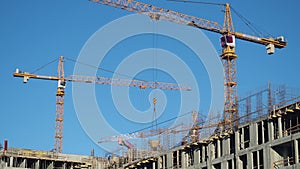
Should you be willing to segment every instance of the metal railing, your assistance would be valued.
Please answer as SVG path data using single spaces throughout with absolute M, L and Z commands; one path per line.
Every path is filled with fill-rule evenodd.
M 284 159 L 280 160 L 273 162 L 273 169 L 277 169 L 284 166 L 289 166 L 295 164 L 295 161 L 294 157 L 285 157 L 287 158 L 282 158 Z

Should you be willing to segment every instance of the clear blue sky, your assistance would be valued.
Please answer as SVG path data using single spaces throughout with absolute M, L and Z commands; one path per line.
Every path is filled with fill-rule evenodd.
M 9 146 L 15 147 L 44 150 L 53 149 L 54 135 L 55 103 L 56 82 L 32 80 L 27 84 L 23 84 L 21 79 L 13 78 L 12 74 L 16 68 L 31 72 L 62 55 L 76 60 L 84 44 L 92 34 L 107 23 L 130 13 L 122 10 L 92 3 L 86 0 L 63 0 L 40 1 L 36 0 L 29 1 L 19 0 L 14 1 L 2 0 L 0 4 L 0 52 L 1 56 L 0 71 L 2 94 L 0 101 L 1 105 L 0 142 L 5 139 L 9 139 Z M 238 40 L 236 53 L 239 57 L 237 62 L 239 90 L 240 95 L 250 90 L 264 85 L 269 81 L 275 84 L 283 84 L 294 87 L 299 87 L 300 83 L 298 66 L 300 62 L 299 53 L 299 23 L 297 18 L 300 14 L 298 7 L 300 2 L 294 1 L 255 0 L 241 2 L 229 1 L 235 10 L 248 19 L 259 28 L 275 36 L 284 35 L 288 41 L 287 48 L 279 50 L 272 56 L 267 55 L 264 46 Z M 72 100 L 71 84 L 69 83 L 66 90 L 65 103 L 65 122 L 63 151 L 67 153 L 82 154 L 89 154 L 91 149 L 95 149 L 96 155 L 103 155 L 103 151 L 94 143 L 90 140 L 81 127 L 75 112 Z M 223 14 L 220 7 L 214 6 L 177 3 L 161 0 L 151 1 L 143 1 L 169 9 L 223 23 Z M 237 32 L 253 33 L 244 26 L 237 16 L 233 14 L 233 21 Z M 220 52 L 219 35 L 204 31 L 219 53 Z M 37 73 L 48 75 L 56 75 L 56 62 Z M 66 61 L 66 74 L 72 74 L 74 63 Z M 133 101 L 136 107 L 141 105 L 141 109 L 149 106 L 148 102 L 139 101 Z M 102 97 L 108 97 L 110 88 L 104 87 L 98 91 L 104 90 Z M 107 58 L 107 64 L 121 61 L 113 58 Z M 147 93 L 136 92 L 137 95 L 148 99 Z M 151 44 L 151 37 L 144 37 L 146 43 Z M 103 67 L 111 69 L 110 65 L 103 63 Z M 132 130 L 143 126 L 131 126 Z M 161 74 L 161 81 L 167 79 Z M 114 108 L 106 107 L 104 112 Z M 122 125 L 116 126 L 122 129 Z M 217 2 L 226 3 L 221 0 Z M 109 74 L 104 72 L 104 76 Z

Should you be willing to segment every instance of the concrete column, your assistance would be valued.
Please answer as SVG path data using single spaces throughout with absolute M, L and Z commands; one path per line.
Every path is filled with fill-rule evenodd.
M 270 154 L 271 154 L 271 150 L 270 146 L 265 146 L 267 147 L 264 147 L 263 151 L 264 159 L 263 157 L 264 161 L 264 168 L 270 168 L 273 166 L 271 164 L 272 162 Z
M 182 162 L 182 168 L 186 168 L 188 165 L 188 153 L 184 152 L 181 152 Z
M 185 168 L 189 166 L 189 154 L 187 152 L 183 152 L 184 157 L 183 155 L 184 159 L 184 167 L 182 168 Z
M 227 148 L 226 146 L 227 151 L 226 154 L 229 155 L 230 155 L 230 142 L 231 140 L 230 135 L 226 140 L 227 144 Z
M 20 163 L 20 167 L 25 168 L 26 168 L 26 165 L 27 159 L 24 158 L 21 164 Z
M 40 160 L 37 160 L 35 163 L 35 169 L 40 169 Z
M 234 133 L 235 135 L 235 151 L 240 150 L 240 145 L 239 147 L 240 143 L 240 139 L 239 130 L 238 130 Z
M 14 157 L 10 157 L 9 167 L 16 167 L 13 165 L 14 161 Z
M 247 157 L 247 162 L 249 169 L 253 169 L 253 156 L 252 152 L 248 152 Z
M 241 169 L 240 165 L 240 161 L 239 157 L 236 153 L 237 152 L 240 150 L 240 141 L 239 130 L 238 130 L 234 133 L 235 135 L 235 146 L 234 144 L 235 148 L 235 155 L 234 153 L 236 159 L 235 162 L 236 169 Z M 233 162 L 234 164 L 234 159 Z
M 268 123 L 269 133 L 268 131 L 269 136 L 268 136 L 270 141 L 274 140 L 274 126 L 273 121 L 271 121 Z
M 262 121 L 261 124 L 262 128 L 261 126 L 262 132 L 261 130 L 262 134 L 262 143 L 265 143 L 264 128 L 264 123 L 266 122 Z
M 47 167 L 47 169 L 54 169 L 54 163 L 52 161 Z
M 226 155 L 226 139 L 223 139 L 222 144 L 222 154 L 223 152 L 222 156 Z
M 281 119 L 283 118 L 279 117 L 278 120 L 278 126 L 279 138 L 282 138 L 282 120 Z
M 207 149 L 207 156 L 208 154 L 206 165 L 207 163 L 207 169 L 213 169 L 213 167 L 211 163 L 212 163 L 213 157 L 212 159 L 213 153 L 212 149 L 211 151 L 212 147 L 212 143 L 209 143 Z
M 299 144 L 298 146 L 298 141 L 296 138 L 294 141 L 294 145 L 295 159 L 295 163 L 299 163 L 299 154 L 298 150 L 300 150 L 298 148 Z
M 209 143 L 207 149 L 207 154 L 212 161 L 214 158 L 213 144 L 214 143 Z
M 178 164 L 180 164 L 182 165 L 182 161 L 179 157 L 179 153 L 180 153 L 178 149 L 176 152 L 176 166 L 177 168 L 182 167 Z M 181 163 L 179 163 L 179 162 L 180 162 Z
M 199 164 L 200 162 L 200 157 L 201 159 L 200 155 L 201 157 L 200 152 L 201 154 L 200 148 L 198 148 L 193 151 L 194 155 L 194 164 Z
M 202 146 L 202 152 L 201 159 L 202 157 L 202 162 L 205 163 L 205 157 L 206 159 L 205 154 L 206 150 L 205 152 L 205 146 Z
M 258 131 L 258 124 L 256 123 L 255 122 L 253 127 L 255 132 L 254 133 L 254 146 L 257 145 L 258 145 L 258 136 L 259 138 Z
M 223 161 L 221 165 L 221 168 L 224 169 L 229 169 L 229 165 L 231 165 L 228 163 L 232 163 L 230 164 L 233 165 L 233 160 L 229 160 L 227 161 Z M 223 165 L 223 166 L 222 167 L 222 165 Z
M 224 169 L 228 169 L 228 166 L 227 161 L 223 161 L 222 163 L 221 161 L 221 168 Z
M 157 168 L 159 168 L 157 169 L 162 168 L 162 156 L 159 156 L 157 159 Z
M 227 138 L 222 141 L 223 145 L 222 148 L 223 151 L 221 152 L 223 152 L 223 156 L 226 155 L 230 154 L 230 138 L 229 137 Z
M 242 163 L 240 158 L 238 157 L 236 160 L 236 169 L 242 169 Z
M 8 162 L 6 160 L 2 159 L 0 159 L 0 168 L 3 167 L 1 168 L 8 167 Z
M 152 163 L 152 168 L 155 169 L 156 169 L 156 164 L 154 160 Z
M 240 140 L 241 144 L 240 145 L 241 149 L 244 149 L 245 148 L 244 143 L 245 145 L 244 134 L 245 134 L 244 131 L 244 127 L 242 127 L 241 130 L 241 137 L 240 135 L 241 139 L 241 142 Z
M 249 128 L 250 132 L 249 130 L 250 138 L 250 147 L 254 147 L 253 146 L 257 145 L 257 139 L 258 141 L 257 134 L 257 123 L 253 123 L 255 124 L 250 124 Z
M 166 159 L 167 157 L 166 161 L 167 159 L 167 164 L 166 168 L 172 168 L 173 162 L 173 158 L 172 154 L 173 156 L 172 152 L 173 153 L 171 150 L 168 154 L 167 152 L 167 156 Z
M 217 152 L 216 155 L 217 153 L 217 158 L 221 157 L 221 150 L 220 141 L 218 138 L 217 142 L 216 147 L 217 145 Z
M 63 164 L 63 169 L 66 169 L 66 163 Z

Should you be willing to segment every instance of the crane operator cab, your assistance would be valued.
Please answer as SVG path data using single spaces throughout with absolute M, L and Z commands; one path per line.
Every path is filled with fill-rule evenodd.
M 228 46 L 234 48 L 235 46 L 235 36 L 233 35 L 224 35 L 219 39 L 221 40 L 221 44 L 222 48 L 226 48 Z
M 63 89 L 65 89 L 66 85 L 66 81 L 64 80 L 58 80 L 58 88 Z

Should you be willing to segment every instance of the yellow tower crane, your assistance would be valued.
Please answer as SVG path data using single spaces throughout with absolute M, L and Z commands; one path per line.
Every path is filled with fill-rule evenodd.
M 225 75 L 224 80 L 224 94 L 225 102 L 224 100 L 223 123 L 225 128 L 232 128 L 238 124 L 238 96 L 237 91 L 236 68 L 236 62 L 237 56 L 235 52 L 235 38 L 259 44 L 265 45 L 267 50 L 267 54 L 272 54 L 275 52 L 275 48 L 282 48 L 286 47 L 287 43 L 285 41 L 283 35 L 276 38 L 268 37 L 258 37 L 234 31 L 230 9 L 231 9 L 229 3 L 223 4 L 225 8 L 225 13 L 223 26 L 216 22 L 209 20 L 204 19 L 174 11 L 155 6 L 141 2 L 133 0 L 89 0 L 89 1 L 118 8 L 132 12 L 143 14 L 148 16 L 152 19 L 161 20 L 166 20 L 168 21 L 186 25 L 205 30 L 221 34 L 221 39 L 222 51 L 221 58 L 223 63 L 223 67 Z
M 188 91 L 192 89 L 190 88 L 179 84 L 160 82 L 153 82 L 137 80 L 121 79 L 112 78 L 98 77 L 88 76 L 70 75 L 67 77 L 65 77 L 64 70 L 64 58 L 62 55 L 59 59 L 57 76 L 48 76 L 32 74 L 27 72 L 23 72 L 18 69 L 13 74 L 14 77 L 19 77 L 23 78 L 23 83 L 27 83 L 30 78 L 35 79 L 58 81 L 58 85 L 56 95 L 56 116 L 55 135 L 55 139 L 54 148 L 55 152 L 62 153 L 63 137 L 63 131 L 64 109 L 64 98 L 65 92 L 66 82 L 77 82 L 97 84 L 106 85 L 124 86 L 131 87 L 137 87 L 141 89 L 151 88 L 151 89 L 174 90 L 183 90 Z

